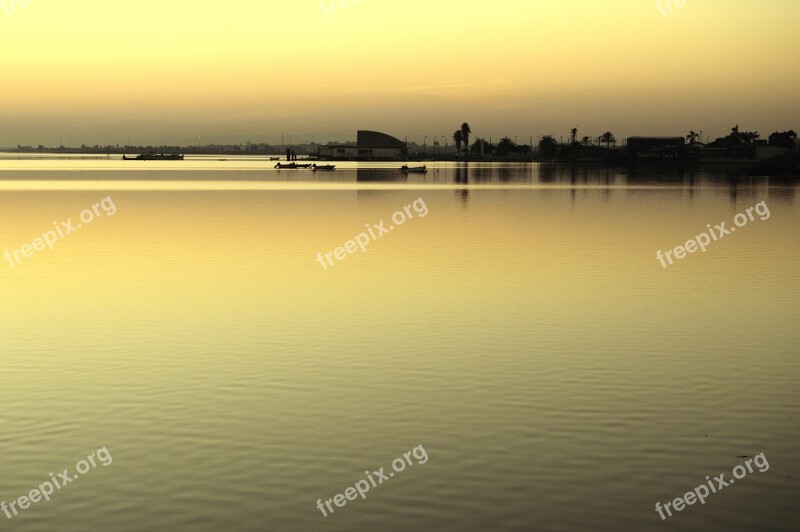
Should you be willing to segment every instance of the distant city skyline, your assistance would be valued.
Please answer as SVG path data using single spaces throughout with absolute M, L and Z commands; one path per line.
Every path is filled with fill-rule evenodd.
M 98 0 L 74 0 L 67 3 L 33 2 L 12 16 L 0 16 L 0 68 L 4 74 L 3 100 L 0 109 L 0 146 L 54 144 L 71 137 L 73 144 L 179 144 L 260 142 L 276 144 L 281 135 L 293 142 L 354 141 L 357 129 L 379 130 L 418 143 L 451 134 L 462 121 L 470 122 L 475 137 L 566 136 L 577 125 L 582 135 L 596 136 L 611 130 L 619 139 L 634 135 L 673 135 L 702 130 L 704 138 L 724 136 L 735 123 L 763 135 L 799 126 L 800 104 L 795 94 L 800 82 L 800 65 L 795 61 L 800 3 L 792 0 L 705 2 L 688 1 L 664 14 L 655 1 L 621 0 L 615 3 L 577 0 L 549 3 L 515 0 L 473 7 L 449 0 L 433 3 L 411 0 L 398 5 L 364 0 L 326 17 L 318 1 L 283 3 L 242 0 L 233 8 L 141 0 L 134 9 Z

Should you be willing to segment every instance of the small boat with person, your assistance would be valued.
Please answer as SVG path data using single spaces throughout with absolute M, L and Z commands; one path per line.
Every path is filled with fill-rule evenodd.
M 407 165 L 403 165 L 401 168 L 401 172 L 406 173 L 420 173 L 424 174 L 427 173 L 427 168 L 425 165 L 417 167 L 410 167 Z

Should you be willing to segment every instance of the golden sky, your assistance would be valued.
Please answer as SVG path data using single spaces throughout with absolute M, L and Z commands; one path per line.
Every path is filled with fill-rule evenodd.
M 0 146 L 23 144 L 57 145 L 62 136 L 73 144 L 193 142 L 279 142 L 282 133 L 294 142 L 354 139 L 356 129 L 376 129 L 418 141 L 450 133 L 465 119 L 479 137 L 565 135 L 578 124 L 581 135 L 598 135 L 609 129 L 620 138 L 635 134 L 684 134 L 691 128 L 713 137 L 725 134 L 734 123 L 767 135 L 777 129 L 800 128 L 800 3 L 796 0 L 685 0 L 683 7 L 658 7 L 657 0 L 502 0 L 490 2 L 356 0 L 348 2 L 304 0 L 172 1 L 32 0 L 23 8 L 14 0 L 0 0 Z

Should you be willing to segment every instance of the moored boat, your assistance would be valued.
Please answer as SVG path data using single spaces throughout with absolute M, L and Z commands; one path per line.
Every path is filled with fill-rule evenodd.
M 320 170 L 321 171 L 332 171 L 336 169 L 335 165 L 320 165 L 312 164 L 310 168 L 314 171 Z
M 412 167 L 407 166 L 409 165 L 403 165 L 400 170 L 404 173 L 427 173 L 427 169 L 426 166 Z
M 124 154 L 122 160 L 184 160 L 184 155 L 175 153 L 171 154 L 160 154 L 151 152 L 151 153 L 140 154 L 140 155 L 133 157 L 129 157 Z
M 313 165 L 309 164 L 299 164 L 292 162 L 287 164 L 283 164 L 279 162 L 275 166 L 274 168 L 279 169 L 302 169 L 309 168 Z

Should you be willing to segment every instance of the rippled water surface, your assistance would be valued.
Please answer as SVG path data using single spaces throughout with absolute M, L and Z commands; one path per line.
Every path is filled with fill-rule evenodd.
M 796 530 L 800 447 L 800 332 L 800 209 L 797 183 L 773 178 L 738 178 L 736 170 L 620 169 L 526 165 L 429 164 L 429 174 L 404 176 L 391 164 L 341 163 L 334 173 L 275 170 L 265 161 L 204 158 L 179 162 L 126 162 L 100 159 L 0 160 L 0 251 L 15 251 L 68 219 L 81 226 L 43 250 L 1 264 L 0 500 L 14 501 L 94 451 L 106 446 L 114 462 L 96 468 L 9 520 L 0 512 L 4 530 L 150 530 L 443 530 Z M 654 506 L 671 500 L 762 452 L 770 464 L 662 522 Z M 763 201 L 771 212 L 664 270 L 655 256 L 667 250 Z M 427 456 L 359 497 L 325 518 L 316 506 L 383 467 L 421 444 Z M 383 221 L 388 233 L 324 269 L 318 259 Z M 407 206 L 412 217 L 397 225 L 391 215 Z M 81 223 L 81 213 L 97 204 L 90 223 Z

